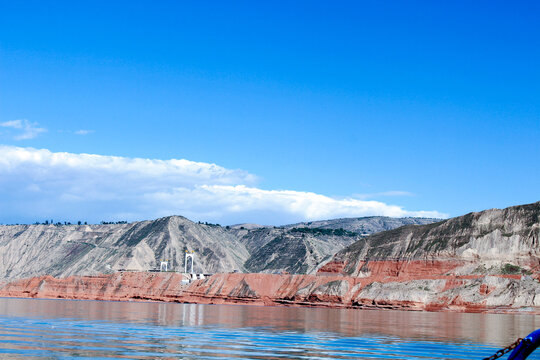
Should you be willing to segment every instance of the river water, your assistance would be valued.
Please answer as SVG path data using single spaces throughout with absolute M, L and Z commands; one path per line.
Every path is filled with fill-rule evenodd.
M 436 313 L 392 311 L 214 305 L 137 302 L 112 302 L 0 298 L 0 359 L 75 359 L 79 358 L 128 359 L 384 359 L 481 359 L 492 354 L 498 349 L 540 327 L 540 316 L 527 315 Z M 540 359 L 540 349 L 529 358 Z

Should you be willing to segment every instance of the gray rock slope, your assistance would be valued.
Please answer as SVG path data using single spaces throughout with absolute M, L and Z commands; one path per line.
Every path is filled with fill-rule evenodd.
M 218 225 L 195 223 L 181 216 L 172 216 L 150 221 L 144 221 L 125 224 L 97 225 L 0 225 L 0 278 L 13 279 L 48 274 L 59 277 L 74 275 L 92 275 L 120 270 L 154 270 L 162 260 L 168 260 L 170 270 L 183 270 L 185 251 L 194 251 L 196 256 L 195 271 L 208 273 L 229 272 L 234 270 L 255 272 L 285 271 L 293 273 L 308 273 L 313 272 L 339 250 L 359 240 L 383 226 L 391 228 L 411 223 L 429 221 L 425 219 L 396 219 L 376 217 L 353 219 L 338 219 L 334 225 L 331 219 L 321 223 L 321 227 L 311 224 L 299 224 L 282 227 L 242 226 L 223 227 Z M 344 229 L 343 225 L 349 229 L 361 229 L 362 233 Z
M 536 271 L 540 266 L 540 202 L 516 206 L 503 209 L 494 209 L 472 213 L 442 221 L 421 226 L 404 226 L 396 229 L 374 234 L 360 240 L 338 252 L 331 261 L 346 263 L 345 272 L 354 276 L 360 261 L 383 260 L 449 260 L 462 261 L 470 264 L 462 269 L 463 273 L 481 272 L 485 273 L 505 271 L 511 272 L 519 267 Z M 501 269 L 501 264 L 506 264 L 507 269 Z
M 272 229 L 264 228 L 252 230 L 239 235 L 242 242 L 250 252 L 250 256 L 244 264 L 247 271 L 252 272 L 270 272 L 309 273 L 313 272 L 323 263 L 331 258 L 336 251 L 362 238 L 360 234 L 342 230 L 305 228 L 278 228 Z

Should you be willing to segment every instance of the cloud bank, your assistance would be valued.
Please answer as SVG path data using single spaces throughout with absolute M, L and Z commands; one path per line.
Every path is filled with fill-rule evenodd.
M 48 218 L 57 221 L 85 221 L 89 222 L 150 219 L 174 214 L 183 215 L 193 220 L 217 222 L 224 224 L 251 222 L 270 224 L 280 224 L 306 220 L 379 215 L 398 217 L 410 216 L 433 217 L 447 217 L 437 211 L 408 211 L 399 206 L 353 198 L 337 199 L 316 193 L 287 190 L 265 190 L 256 187 L 257 177 L 243 170 L 230 170 L 217 165 L 180 159 L 162 160 L 58 152 L 54 153 L 48 150 L 7 146 L 0 146 L 0 222 L 9 223 L 43 221 Z

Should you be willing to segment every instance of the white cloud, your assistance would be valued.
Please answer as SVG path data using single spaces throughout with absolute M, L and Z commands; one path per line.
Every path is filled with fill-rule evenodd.
M 407 211 L 401 207 L 377 201 L 366 201 L 353 198 L 337 199 L 316 193 L 287 190 L 264 190 L 256 187 L 256 176 L 242 170 L 231 170 L 212 164 L 179 159 L 163 160 L 66 153 L 55 153 L 45 150 L 0 145 L 0 222 L 29 222 L 53 219 L 74 221 L 127 220 L 148 219 L 175 214 L 183 215 L 191 219 L 227 223 L 251 222 L 278 224 L 307 220 L 375 215 L 402 216 L 446 217 L 435 211 Z
M 86 135 L 90 134 L 94 132 L 94 130 L 88 130 L 83 129 L 75 131 L 75 134 L 78 135 Z
M 46 132 L 47 130 L 38 126 L 38 123 L 34 122 L 30 122 L 25 119 L 19 119 L 17 120 L 13 120 L 0 123 L 0 127 L 15 129 L 16 134 L 12 137 L 16 140 L 23 140 L 32 139 L 36 137 L 41 133 Z

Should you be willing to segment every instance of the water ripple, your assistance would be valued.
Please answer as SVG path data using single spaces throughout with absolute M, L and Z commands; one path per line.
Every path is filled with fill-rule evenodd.
M 418 331 L 407 337 L 392 335 L 400 333 L 378 326 L 379 331 L 353 331 L 348 328 L 337 331 L 323 330 L 320 325 L 302 328 L 296 327 L 284 328 L 278 314 L 289 316 L 297 314 L 293 311 L 271 310 L 275 312 L 275 321 L 263 316 L 265 324 L 259 324 L 257 311 L 268 312 L 263 308 L 246 310 L 239 308 L 215 307 L 211 310 L 217 312 L 221 321 L 214 321 L 214 317 L 205 317 L 203 321 L 184 321 L 183 314 L 161 323 L 150 315 L 137 317 L 130 309 L 129 320 L 126 315 L 111 317 L 85 315 L 78 312 L 57 310 L 56 316 L 49 316 L 45 313 L 17 312 L 0 312 L 0 358 L 13 359 L 76 359 L 83 358 L 106 359 L 416 359 L 481 359 L 495 352 L 500 346 L 472 341 L 464 341 L 463 336 L 423 336 Z M 260 326 L 233 326 L 222 318 L 235 311 L 242 313 L 248 311 L 251 320 L 247 323 L 256 323 Z M 98 307 L 104 312 L 122 305 L 101 302 Z M 311 309 L 309 316 L 319 317 L 318 309 Z M 374 329 L 377 323 L 363 324 L 369 329 Z M 83 303 L 76 306 L 83 308 L 96 305 Z M 412 319 L 420 319 L 425 322 L 426 317 L 415 315 Z M 540 359 L 540 354 L 535 353 L 530 359 Z M 55 303 L 59 306 L 72 306 L 68 303 Z M 305 313 L 299 317 L 307 324 Z M 417 324 L 410 323 L 411 327 L 421 327 Z M 176 303 L 168 306 L 183 306 Z M 347 322 L 343 320 L 340 326 Z

